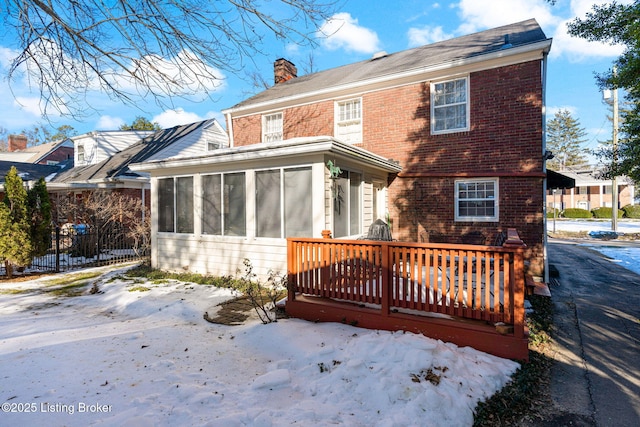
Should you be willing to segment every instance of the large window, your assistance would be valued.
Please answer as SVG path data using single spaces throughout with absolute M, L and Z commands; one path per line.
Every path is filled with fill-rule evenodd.
M 361 233 L 362 203 L 361 204 L 362 196 L 361 190 L 362 186 L 362 181 L 361 174 L 348 171 L 342 171 L 339 177 L 335 179 L 332 185 L 333 207 L 333 227 L 334 237 L 341 237 L 359 234 Z
M 224 174 L 206 175 L 202 177 L 202 233 L 213 235 L 246 236 L 246 224 L 245 173 L 230 173 Z
M 275 113 L 274 114 L 264 115 L 262 118 L 262 142 L 272 142 L 279 141 L 283 140 L 283 113 Z
M 431 84 L 431 125 L 432 133 L 444 133 L 469 130 L 468 78 L 461 78 L 459 79 L 434 83 Z
M 158 180 L 158 226 L 160 232 L 194 233 L 193 177 L 187 177 L 167 178 Z
M 498 221 L 498 179 L 480 179 L 478 180 L 460 180 L 455 182 L 455 221 L 478 221 L 493 222 Z
M 312 237 L 312 181 L 311 168 L 306 167 L 302 168 L 276 169 L 256 172 L 256 237 L 270 237 L 274 238 L 289 237 Z
M 362 142 L 362 116 L 361 99 L 354 99 L 335 103 L 336 116 L 335 120 L 336 124 L 335 134 L 336 138 L 348 143 L 358 143 Z

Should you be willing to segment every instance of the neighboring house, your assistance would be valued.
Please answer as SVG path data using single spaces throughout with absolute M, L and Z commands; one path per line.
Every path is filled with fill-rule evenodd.
M 33 185 L 41 178 L 47 179 L 61 172 L 62 168 L 57 165 L 47 165 L 19 162 L 0 160 L 0 184 L 2 184 L 2 188 L 0 192 L 4 193 L 4 183 L 5 177 L 13 165 L 15 166 L 20 176 L 27 187 L 31 187 Z
M 586 170 L 582 171 L 563 171 L 560 173 L 575 180 L 575 188 L 561 189 L 555 189 L 552 185 L 548 185 L 547 198 L 547 206 L 561 210 L 569 208 L 577 208 L 590 210 L 601 207 L 612 207 L 612 180 L 606 180 L 598 177 L 598 172 L 594 170 Z M 623 176 L 617 178 L 618 196 L 618 208 L 635 204 L 635 187 L 632 181 L 627 177 Z
M 140 199 L 143 205 L 149 206 L 149 174 L 132 172 L 128 167 L 132 163 L 185 156 L 209 152 L 228 145 L 228 138 L 226 132 L 214 118 L 203 121 L 152 132 L 144 132 L 145 137 L 127 145 L 123 150 L 115 152 L 105 159 L 97 163 L 78 166 L 64 171 L 50 178 L 47 184 L 49 191 L 57 197 L 80 197 L 85 192 L 100 189 L 115 191 Z M 125 139 L 119 132 L 99 132 L 98 141 L 108 141 L 103 146 L 114 147 Z M 128 132 L 127 139 L 136 133 Z M 75 140 L 77 144 L 88 139 Z M 114 135 L 118 136 L 110 140 Z
M 107 159 L 147 136 L 152 135 L 155 131 L 143 131 L 134 130 L 130 131 L 94 131 L 80 135 L 71 138 L 74 144 L 74 156 L 75 166 L 85 166 L 99 163 Z
M 27 147 L 27 137 L 24 135 L 9 135 L 8 139 L 7 152 L 0 152 L 0 161 L 6 161 L 20 163 L 27 163 L 49 165 L 53 165 L 73 159 L 74 148 L 73 143 L 70 139 L 64 139 L 51 142 L 30 147 Z
M 374 219 L 388 220 L 394 239 L 409 241 L 447 241 L 460 244 L 469 232 L 482 232 L 482 243 L 493 244 L 496 234 L 514 226 L 526 243 L 530 274 L 542 275 L 544 267 L 546 169 L 543 124 L 546 60 L 551 44 L 535 20 L 530 20 L 393 54 L 380 53 L 368 60 L 297 78 L 296 66 L 281 58 L 274 63 L 274 86 L 224 111 L 231 147 L 207 156 L 132 164 L 131 169 L 152 174 L 152 264 L 163 269 L 187 269 L 206 274 L 234 274 L 244 258 L 251 260 L 256 273 L 263 275 L 269 270 L 286 272 L 286 236 L 319 236 L 327 229 L 337 238 L 363 236 Z

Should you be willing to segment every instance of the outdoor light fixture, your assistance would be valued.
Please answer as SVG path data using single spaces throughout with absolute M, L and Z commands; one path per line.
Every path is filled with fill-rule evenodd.
M 550 160 L 554 158 L 555 157 L 553 153 L 551 151 L 547 150 L 544 152 L 543 159 L 544 160 Z

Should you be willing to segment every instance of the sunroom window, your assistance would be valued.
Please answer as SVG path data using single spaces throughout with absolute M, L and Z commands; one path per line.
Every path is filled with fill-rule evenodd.
M 194 233 L 193 176 L 168 178 L 158 180 L 158 226 L 160 232 Z
M 256 237 L 269 237 L 273 238 L 290 237 L 312 237 L 312 176 L 310 167 L 303 167 L 299 168 L 275 169 L 256 172 Z
M 246 236 L 246 224 L 245 173 L 228 173 L 224 174 L 204 175 L 202 179 L 202 233 L 212 235 L 239 236 Z
M 469 110 L 468 95 L 469 97 L 468 79 L 466 78 L 434 83 L 431 84 L 431 134 L 446 133 L 460 131 L 464 131 L 469 129 Z
M 333 231 L 334 237 L 341 237 L 361 234 L 362 205 L 362 177 L 360 173 L 348 171 L 342 171 L 340 175 L 332 184 L 333 208 Z

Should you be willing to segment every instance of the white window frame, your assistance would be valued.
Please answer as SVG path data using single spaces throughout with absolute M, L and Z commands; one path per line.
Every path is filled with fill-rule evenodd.
M 349 144 L 360 143 L 363 141 L 363 125 L 362 127 L 363 118 L 362 97 L 354 98 L 336 101 L 334 105 L 334 121 L 335 125 L 334 132 L 335 137 Z M 358 108 L 357 109 L 351 108 L 349 110 L 349 114 L 345 114 L 344 108 L 348 106 L 353 106 L 357 104 Z M 349 132 L 345 132 L 348 128 Z M 355 111 L 358 113 L 354 115 Z
M 499 178 L 479 178 L 477 179 L 464 179 L 456 180 L 454 184 L 455 214 L 455 222 L 499 222 Z M 464 200 L 471 201 L 493 201 L 494 207 L 494 216 L 462 216 L 460 213 L 460 202 Z M 489 182 L 494 184 L 494 188 L 493 197 L 477 198 L 460 198 L 460 184 L 470 184 L 489 183 Z
M 85 149 L 84 144 L 78 144 L 77 147 L 76 151 L 77 153 L 77 160 L 78 164 L 83 164 L 86 162 L 85 157 Z
M 281 141 L 283 140 L 283 112 L 276 112 L 274 113 L 266 114 L 262 116 L 262 141 L 265 143 Z M 273 123 L 277 120 L 279 120 L 279 127 L 276 122 L 274 125 Z
M 436 135 L 468 131 L 470 128 L 470 101 L 469 97 L 470 91 L 470 81 L 469 76 L 461 76 L 453 79 L 431 82 L 430 85 L 430 98 L 431 134 Z M 465 109 L 465 125 L 457 127 L 450 127 L 442 129 L 437 129 L 436 110 L 461 106 L 464 105 Z M 445 103 L 441 105 L 436 105 L 439 87 L 447 84 L 448 83 L 454 83 L 459 81 L 464 81 L 465 85 L 464 100 L 451 100 L 451 102 L 446 102 L 446 98 L 444 101 Z M 441 95 L 446 97 L 446 94 Z

